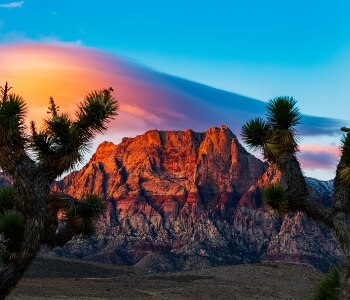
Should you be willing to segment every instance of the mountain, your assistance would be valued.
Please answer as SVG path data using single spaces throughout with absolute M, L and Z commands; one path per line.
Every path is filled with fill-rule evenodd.
M 339 254 L 339 247 L 332 235 L 325 226 L 317 224 L 300 213 L 290 214 L 282 218 L 276 216 L 263 205 L 262 191 L 268 184 L 278 181 L 281 175 L 277 170 L 248 153 L 238 141 L 235 135 L 225 126 L 212 128 L 205 132 L 183 131 L 166 131 L 152 130 L 133 138 L 124 138 L 118 146 L 108 142 L 101 143 L 90 160 L 81 170 L 71 173 L 55 185 L 54 189 L 78 197 L 91 193 L 98 193 L 106 199 L 106 212 L 99 222 L 96 237 L 87 241 L 76 239 L 63 248 L 55 249 L 55 254 L 96 261 L 126 264 L 131 264 L 152 270 L 170 270 L 187 269 L 201 266 L 259 262 L 265 260 L 304 263 L 324 271 L 336 262 Z M 308 178 L 310 193 L 313 199 L 331 205 L 332 183 Z

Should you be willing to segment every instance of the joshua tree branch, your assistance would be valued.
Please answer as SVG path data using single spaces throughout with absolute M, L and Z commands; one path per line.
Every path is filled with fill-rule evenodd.
M 43 237 L 42 240 L 42 244 L 44 244 L 52 248 L 58 247 L 62 247 L 63 246 L 73 238 L 76 234 L 75 232 L 69 223 L 65 223 L 63 227 L 58 230 L 60 231 L 56 232 L 54 231 L 55 227 L 47 232 Z
M 24 273 L 28 268 L 36 256 L 40 246 L 40 231 L 42 230 L 42 226 L 38 220 L 38 219 L 27 220 L 27 224 L 25 234 L 25 240 L 24 240 L 22 252 L 17 255 L 17 257 L 3 267 L 0 271 L 0 300 L 4 299 L 14 288 L 22 277 Z
M 281 156 L 280 162 L 281 161 L 282 176 L 281 183 L 286 186 L 287 197 L 289 206 L 291 211 L 299 211 L 303 212 L 315 220 L 320 221 L 334 229 L 334 225 L 332 219 L 333 210 L 319 203 L 315 203 L 309 200 L 309 195 L 305 178 L 301 170 L 300 165 L 295 155 L 291 153 L 286 153 Z
M 347 184 L 342 182 L 339 177 L 337 174 L 334 181 L 333 204 L 334 203 L 333 208 L 334 206 L 334 213 L 339 214 L 346 214 L 349 212 L 350 206 L 349 208 L 350 200 L 350 186 Z M 338 164 L 336 175 L 339 171 L 339 166 Z
M 344 180 L 342 173 L 345 167 L 349 165 L 349 136 L 350 128 L 342 127 L 341 130 L 346 133 L 342 140 L 342 148 L 340 160 L 337 166 L 335 179 L 334 180 L 334 190 L 333 194 L 334 210 L 336 214 L 345 214 L 349 213 L 350 205 L 350 185 L 348 180 Z

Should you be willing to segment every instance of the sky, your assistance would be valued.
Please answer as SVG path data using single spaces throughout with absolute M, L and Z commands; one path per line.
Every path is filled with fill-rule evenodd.
M 207 1 L 203 0 L 151 1 L 40 1 L 36 0 L 12 1 L 0 0 L 0 82 L 8 80 L 15 90 L 26 98 L 30 106 L 30 118 L 39 119 L 46 111 L 48 97 L 53 95 L 65 110 L 74 111 L 74 105 L 91 89 L 113 85 L 120 103 L 120 112 L 106 136 L 97 138 L 96 143 L 105 139 L 118 143 L 122 137 L 140 134 L 149 129 L 185 129 L 190 127 L 200 131 L 226 123 L 238 137 L 241 124 L 253 117 L 264 115 L 263 102 L 280 95 L 289 95 L 295 97 L 304 116 L 304 124 L 300 127 L 301 145 L 300 159 L 307 175 L 322 179 L 331 179 L 334 175 L 341 132 L 336 128 L 348 124 L 350 113 L 348 106 L 350 91 L 350 1 L 263 1 L 255 0 L 245 1 L 227 0 Z

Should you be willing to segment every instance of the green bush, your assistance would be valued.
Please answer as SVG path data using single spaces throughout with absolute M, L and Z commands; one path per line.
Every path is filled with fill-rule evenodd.
M 334 267 L 336 268 L 331 269 L 327 276 L 318 283 L 315 290 L 314 295 L 304 300 L 335 300 L 339 299 L 340 283 L 340 271 L 338 267 Z

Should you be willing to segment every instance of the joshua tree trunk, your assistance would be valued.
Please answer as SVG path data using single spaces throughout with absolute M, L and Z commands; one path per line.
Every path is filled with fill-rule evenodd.
M 16 196 L 19 200 L 19 205 L 18 209 L 22 214 L 26 216 L 26 224 L 23 244 L 21 252 L 16 254 L 17 258 L 12 261 L 3 268 L 0 272 L 0 299 L 4 299 L 12 290 L 17 284 L 36 256 L 40 248 L 42 238 L 44 234 L 44 229 L 50 222 L 50 217 L 46 208 L 46 203 L 50 193 L 50 185 L 53 179 L 49 179 L 49 175 L 37 168 L 34 162 L 26 157 L 22 157 L 22 161 L 13 169 L 6 170 L 13 174 L 14 186 L 17 194 Z
M 333 199 L 335 208 L 327 207 L 318 203 L 311 202 L 308 198 L 308 194 L 305 179 L 301 171 L 299 164 L 295 155 L 287 154 L 282 158 L 281 168 L 283 173 L 281 182 L 286 186 L 286 190 L 291 211 L 301 211 L 318 222 L 321 222 L 328 226 L 334 233 L 341 245 L 343 256 L 341 260 L 340 277 L 341 286 L 340 287 L 340 300 L 350 299 L 350 228 L 349 217 L 346 211 L 344 202 L 349 201 L 349 189 L 346 187 L 341 187 L 342 183 L 338 181 L 335 181 L 334 188 L 334 195 Z M 345 208 L 343 210 L 339 208 Z
M 342 262 L 341 266 L 340 281 L 340 300 L 346 300 L 350 299 L 350 257 L 348 256 L 344 256 Z
M 0 283 L 0 300 L 5 299 L 8 294 L 12 291 L 22 277 L 23 274 L 28 267 L 29 265 L 25 266 L 24 270 L 19 268 L 21 267 L 10 266 L 12 265 L 8 265 L 2 269 L 0 273 L 2 280 Z
M 33 220 L 27 223 L 28 232 L 32 238 L 29 243 L 25 243 L 25 246 L 21 254 L 21 258 L 17 262 L 8 264 L 0 271 L 0 276 L 1 280 L 0 285 L 0 300 L 5 299 L 6 297 L 15 287 L 36 256 L 39 249 L 40 243 L 39 244 L 38 224 L 37 220 Z
M 289 211 L 299 211 L 324 224 L 333 231 L 341 246 L 343 254 L 340 279 L 341 283 L 340 294 L 341 299 L 350 299 L 350 128 L 344 127 L 340 129 L 346 133 L 343 137 L 341 143 L 341 153 L 334 181 L 333 206 L 328 207 L 319 203 L 312 202 L 309 196 L 306 182 L 296 155 L 299 150 L 295 126 L 301 123 L 301 115 L 299 110 L 296 106 L 296 101 L 291 97 L 278 97 L 268 102 L 267 107 L 266 121 L 261 118 L 256 118 L 246 123 L 242 128 L 243 139 L 253 148 L 262 150 L 265 158 L 272 164 L 278 167 L 282 174 L 280 185 L 272 185 L 265 190 L 265 201 L 272 209 L 282 213 Z

